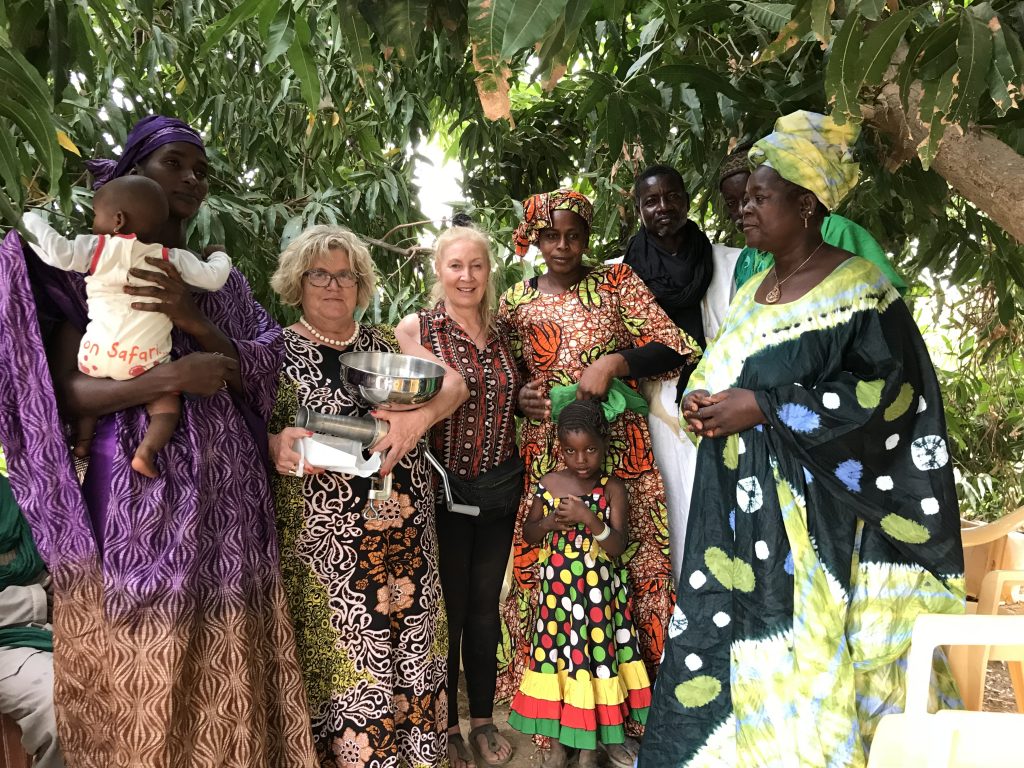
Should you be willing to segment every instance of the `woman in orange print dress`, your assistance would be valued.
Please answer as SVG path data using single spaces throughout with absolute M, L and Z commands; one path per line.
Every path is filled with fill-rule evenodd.
M 513 543 L 513 584 L 502 609 L 502 643 L 499 653 L 498 699 L 507 700 L 515 694 L 522 675 L 536 618 L 537 548 L 524 542 L 521 527 L 530 509 L 537 481 L 547 473 L 563 468 L 547 396 L 552 386 L 578 384 L 577 397 L 603 399 L 615 379 L 622 378 L 635 388 L 635 379 L 665 375 L 700 355 L 698 347 L 669 320 L 643 282 L 625 264 L 585 267 L 581 261 L 589 240 L 593 206 L 586 197 L 569 189 L 531 197 L 524 203 L 525 219 L 516 232 L 516 253 L 524 255 L 532 243 L 538 246 L 547 267 L 546 273 L 508 289 L 499 310 L 517 332 L 514 347 L 531 380 L 521 391 L 520 406 L 526 417 L 520 443 L 530 486 L 521 503 Z M 674 600 L 668 544 L 664 487 L 653 458 L 646 421 L 641 414 L 626 409 L 611 425 L 607 468 L 626 483 L 629 496 L 629 528 L 633 542 L 623 557 L 629 574 L 633 616 L 639 636 L 641 654 L 653 681 L 662 651 L 664 631 Z M 633 763 L 626 754 L 610 754 L 615 763 Z

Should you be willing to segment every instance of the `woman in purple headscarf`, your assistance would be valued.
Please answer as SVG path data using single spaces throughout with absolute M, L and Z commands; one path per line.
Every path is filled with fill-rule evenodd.
M 55 582 L 55 696 L 60 737 L 70 766 L 308 767 L 315 764 L 305 700 L 277 563 L 274 521 L 261 451 L 283 351 L 280 329 L 253 298 L 245 278 L 235 269 L 222 290 L 193 295 L 170 264 L 152 260 L 152 269 L 135 272 L 153 285 L 125 288 L 126 292 L 155 301 L 134 308 L 165 313 L 174 323 L 172 360 L 137 379 L 115 381 L 91 378 L 76 371 L 75 354 L 86 318 L 82 276 L 47 268 L 12 231 L 0 248 L 0 378 L 0 440 L 7 452 L 10 481 Z M 170 217 L 161 241 L 168 247 L 186 246 L 186 225 L 207 194 L 207 159 L 200 135 L 177 119 L 156 116 L 143 119 L 131 130 L 121 160 L 91 163 L 97 184 L 134 172 L 157 180 L 169 199 Z M 159 478 L 144 478 L 130 469 L 130 460 L 146 426 L 145 402 L 172 390 L 184 396 L 180 426 L 164 452 L 165 465 Z M 101 416 L 84 485 L 79 485 L 68 446 L 66 422 L 82 416 Z

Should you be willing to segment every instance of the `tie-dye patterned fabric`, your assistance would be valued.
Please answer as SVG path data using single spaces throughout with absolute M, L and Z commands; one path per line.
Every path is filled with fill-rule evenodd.
M 853 161 L 850 151 L 860 132 L 860 126 L 850 123 L 838 126 L 831 117 L 801 110 L 782 117 L 776 121 L 773 132 L 753 145 L 748 155 L 752 168 L 764 164 L 774 169 L 783 178 L 812 192 L 830 211 L 834 211 L 855 186 L 859 177 L 859 165 Z
M 925 346 L 907 308 L 889 282 L 865 259 L 849 259 L 803 297 L 787 304 L 757 305 L 754 282 L 739 291 L 721 330 L 690 381 L 689 388 L 717 392 L 734 386 L 753 390 L 768 423 L 733 436 L 701 440 L 678 593 L 639 763 L 640 768 L 719 766 L 863 766 L 878 718 L 903 707 L 906 658 L 915 617 L 921 613 L 955 613 L 964 611 L 963 568 L 958 512 L 940 391 Z M 956 690 L 941 663 L 939 694 L 955 705 Z
M 315 764 L 306 702 L 278 565 L 274 520 L 266 471 L 242 411 L 264 421 L 270 413 L 283 351 L 280 328 L 253 299 L 245 279 L 235 270 L 222 290 L 194 296 L 198 306 L 238 349 L 244 393 L 235 400 L 225 389 L 208 398 L 184 397 L 180 426 L 161 456 L 161 477 L 150 480 L 131 470 L 130 461 L 148 423 L 145 407 L 126 408 L 105 418 L 99 430 L 112 429 L 111 440 L 96 439 L 90 470 L 104 474 L 102 504 L 91 510 L 75 475 L 42 344 L 62 317 L 83 328 L 86 295 L 81 277 L 49 269 L 23 253 L 18 236 L 11 232 L 0 247 L 0 442 L 5 448 L 12 487 L 55 581 L 55 699 L 60 740 L 68 764 L 81 768 L 306 768 Z M 197 351 L 194 338 L 174 331 L 174 357 Z

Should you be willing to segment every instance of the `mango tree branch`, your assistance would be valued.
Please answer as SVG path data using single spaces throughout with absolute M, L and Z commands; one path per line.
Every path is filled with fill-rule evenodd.
M 1020 183 L 1024 176 L 1024 157 L 994 136 L 975 126 L 970 126 L 965 132 L 959 125 L 949 124 L 946 128 L 932 166 L 961 196 L 972 203 L 1020 243 L 1024 243 L 1024 195 L 1020 194 Z M 928 137 L 928 128 L 920 119 L 920 105 L 923 89 L 918 81 L 911 85 L 908 102 L 910 110 L 904 110 L 898 85 L 890 82 L 883 86 L 874 103 L 861 105 L 861 112 L 866 122 L 891 140 L 894 146 L 893 167 L 897 166 L 916 155 L 918 145 Z

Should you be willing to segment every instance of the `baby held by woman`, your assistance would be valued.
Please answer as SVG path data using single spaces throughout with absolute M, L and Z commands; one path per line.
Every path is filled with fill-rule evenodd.
M 148 258 L 163 259 L 175 267 L 189 286 L 215 292 L 225 284 L 232 266 L 228 255 L 218 250 L 204 261 L 187 250 L 165 248 L 155 240 L 169 214 L 167 199 L 158 183 L 144 176 L 130 175 L 110 181 L 95 192 L 93 234 L 66 239 L 34 212 L 25 213 L 23 227 L 37 239 L 35 250 L 43 262 L 57 268 L 87 274 L 85 279 L 89 320 L 78 351 L 78 368 L 89 376 L 122 380 L 137 377 L 170 358 L 172 321 L 159 309 L 159 301 L 147 302 L 124 292 L 127 285 L 150 284 L 129 273 L 132 268 L 149 268 Z M 179 395 L 165 395 L 146 405 L 151 422 L 132 460 L 133 469 L 148 477 L 157 477 L 156 456 L 174 434 L 180 414 Z M 79 422 L 75 455 L 87 456 L 96 419 Z M 133 303 L 154 303 L 154 308 L 133 308 Z

